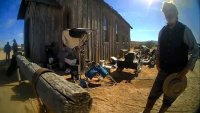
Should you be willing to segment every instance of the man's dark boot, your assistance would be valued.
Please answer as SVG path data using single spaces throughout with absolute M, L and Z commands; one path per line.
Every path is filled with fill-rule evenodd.
M 167 108 L 171 107 L 164 104 L 162 104 L 162 105 L 159 112 L 157 113 L 164 113 L 169 109 Z
M 150 112 L 152 109 L 156 101 L 157 100 L 148 100 L 144 111 L 142 112 L 145 113 L 150 113 Z

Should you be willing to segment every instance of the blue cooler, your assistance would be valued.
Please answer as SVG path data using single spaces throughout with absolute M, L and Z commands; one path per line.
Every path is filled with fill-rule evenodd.
M 85 76 L 91 79 L 95 76 L 96 76 L 97 72 L 98 73 L 96 69 L 96 67 L 91 68 L 90 70 L 85 73 Z
M 106 68 L 103 67 L 99 65 L 99 66 L 96 67 L 96 69 L 98 72 L 99 73 L 105 78 L 108 74 L 109 76 L 109 73 Z

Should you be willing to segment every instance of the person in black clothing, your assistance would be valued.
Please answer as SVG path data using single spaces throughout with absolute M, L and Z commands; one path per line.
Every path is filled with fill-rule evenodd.
M 55 61 L 57 57 L 55 56 L 56 52 L 55 54 L 56 50 L 55 49 L 56 47 L 55 42 L 53 42 L 49 45 L 45 46 L 45 49 L 47 61 L 45 61 L 49 64 L 51 64 L 55 63 Z
M 15 55 L 17 53 L 18 49 L 18 45 L 15 39 L 13 41 L 12 51 L 13 49 L 13 54 Z
M 66 68 L 68 68 L 70 69 L 71 79 L 74 80 L 78 80 L 79 79 L 78 72 L 78 66 L 79 62 L 78 55 L 78 48 L 75 48 L 71 50 L 66 57 L 66 60 L 67 58 L 69 62 L 66 62 L 66 66 L 65 64 Z
M 6 53 L 6 61 L 9 61 L 10 59 L 11 46 L 10 45 L 8 41 L 4 48 L 4 52 Z
M 173 73 L 178 73 L 178 78 L 181 79 L 185 77 L 187 73 L 191 70 L 192 71 L 194 67 L 197 60 L 199 51 L 198 48 L 197 43 L 193 35 L 191 30 L 185 25 L 178 21 L 178 11 L 175 5 L 172 3 L 165 2 L 163 5 L 163 9 L 162 10 L 164 14 L 167 21 L 167 25 L 162 28 L 159 34 L 156 61 L 157 68 L 159 72 L 154 83 L 150 93 L 148 99 L 145 109 L 143 113 L 150 113 L 156 101 L 163 93 L 163 87 L 162 87 L 164 82 L 169 75 Z M 163 99 L 163 103 L 160 109 L 159 113 L 163 113 L 167 111 L 167 110 L 172 104 L 176 99 L 178 97 L 168 97 L 168 96 L 164 94 Z M 191 57 L 189 59 L 188 57 L 188 53 L 191 53 Z

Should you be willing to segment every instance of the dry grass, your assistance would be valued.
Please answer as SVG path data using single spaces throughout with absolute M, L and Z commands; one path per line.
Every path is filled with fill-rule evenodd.
M 130 82 L 123 78 L 127 78 L 127 76 L 134 76 L 133 74 L 131 75 L 132 70 L 125 70 L 124 73 L 118 74 L 118 78 L 122 79 L 121 80 L 119 84 L 115 86 L 106 86 L 98 87 L 94 89 L 90 89 L 89 91 L 92 95 L 94 100 L 93 103 L 92 113 L 137 113 L 142 112 L 145 106 L 147 98 L 154 81 L 155 76 L 156 78 L 157 71 L 155 68 L 151 69 L 145 66 L 143 66 L 142 72 L 139 76 L 139 80 L 138 78 L 130 77 L 128 77 Z M 177 99 L 173 105 L 168 111 L 168 112 L 173 113 L 195 113 L 195 112 L 198 108 L 200 104 L 200 78 L 199 73 L 200 61 L 198 61 L 196 65 L 195 70 L 192 72 L 188 73 L 187 77 L 188 79 L 188 86 L 184 93 Z M 157 102 L 152 111 L 152 113 L 157 113 L 162 103 L 162 96 Z M 104 80 L 107 81 L 109 80 Z

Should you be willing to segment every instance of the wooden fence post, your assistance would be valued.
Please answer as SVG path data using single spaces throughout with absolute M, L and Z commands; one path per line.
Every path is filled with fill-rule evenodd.
M 48 110 L 54 113 L 89 113 L 91 108 L 92 103 L 92 99 L 89 93 L 84 89 L 78 85 L 67 81 L 58 75 L 52 72 L 48 72 L 41 74 L 37 80 L 37 84 L 35 85 L 35 89 L 37 93 L 37 94 L 44 104 L 47 109 Z M 17 63 L 23 74 L 29 81 L 32 81 L 32 79 L 38 69 L 41 69 L 41 67 L 34 63 L 28 61 L 24 56 L 18 55 L 17 54 L 16 60 L 17 58 Z

